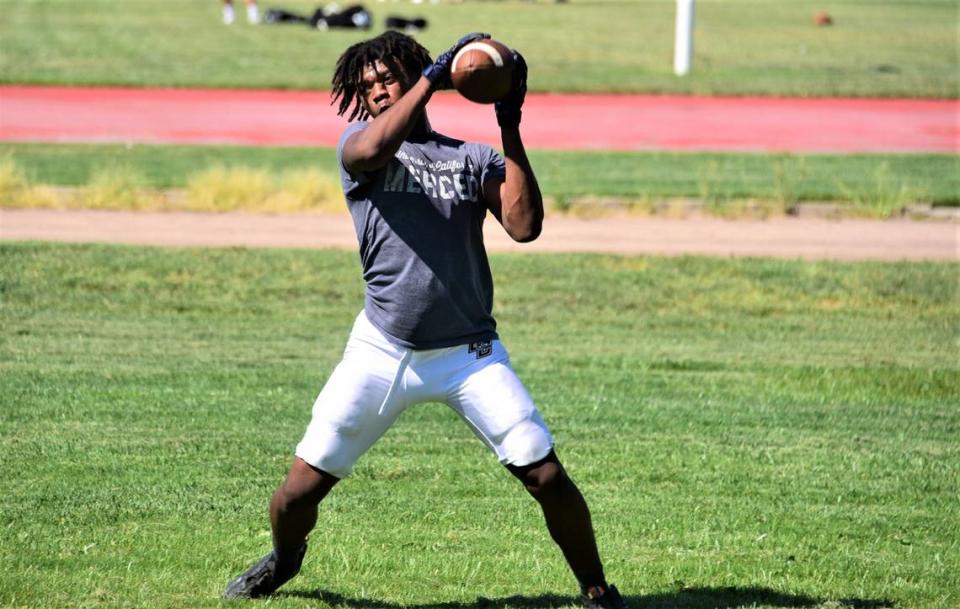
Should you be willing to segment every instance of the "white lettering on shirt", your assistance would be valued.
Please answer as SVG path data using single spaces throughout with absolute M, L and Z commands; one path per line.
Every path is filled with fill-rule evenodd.
M 455 194 L 451 187 L 453 183 L 452 177 L 445 175 L 441 175 L 438 179 L 439 194 L 442 199 L 449 200 L 454 198 Z
M 458 199 L 467 202 L 478 202 L 480 189 L 478 178 L 474 174 L 473 163 L 454 160 L 427 162 L 423 159 L 411 156 L 401 150 L 387 166 L 383 184 L 383 192 L 403 192 L 417 194 L 422 193 L 433 199 L 450 200 Z

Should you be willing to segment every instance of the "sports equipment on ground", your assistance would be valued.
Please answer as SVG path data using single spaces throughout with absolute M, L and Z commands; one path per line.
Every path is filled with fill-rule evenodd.
M 283 564 L 279 561 L 275 552 L 271 552 L 262 558 L 245 572 L 230 583 L 224 594 L 224 598 L 232 599 L 237 598 L 258 598 L 270 595 L 299 572 L 307 547 L 305 542 L 290 563 Z
M 591 596 L 585 593 L 581 597 L 581 601 L 585 609 L 629 609 L 616 587 L 611 585 L 600 596 Z
M 450 74 L 453 86 L 461 95 L 474 102 L 486 104 L 493 103 L 502 99 L 510 92 L 513 84 L 514 54 L 506 45 L 491 39 L 484 39 L 471 42 L 462 47 L 453 58 Z

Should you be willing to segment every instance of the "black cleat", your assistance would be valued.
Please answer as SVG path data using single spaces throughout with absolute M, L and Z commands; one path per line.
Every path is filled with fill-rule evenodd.
M 292 578 L 299 572 L 307 547 L 305 542 L 298 551 L 294 561 L 287 564 L 280 564 L 274 551 L 262 558 L 244 573 L 229 583 L 224 593 L 224 598 L 232 599 L 239 598 L 258 598 L 270 595 Z
M 629 609 L 627 605 L 619 593 L 616 587 L 611 585 L 604 590 L 600 590 L 593 588 L 581 594 L 581 601 L 585 609 Z

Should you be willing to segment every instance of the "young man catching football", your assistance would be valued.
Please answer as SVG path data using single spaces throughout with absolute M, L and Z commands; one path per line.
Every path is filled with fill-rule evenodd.
M 495 107 L 504 152 L 502 156 L 488 146 L 457 140 L 433 131 L 425 110 L 435 90 L 450 88 L 450 66 L 455 53 L 466 44 L 489 37 L 480 33 L 466 36 L 434 62 L 424 48 L 408 36 L 391 31 L 352 46 L 339 58 L 333 78 L 333 98 L 350 121 L 338 144 L 339 171 L 346 200 L 356 228 L 365 287 L 365 306 L 356 319 L 343 356 L 313 405 L 312 419 L 296 449 L 293 464 L 270 504 L 274 550 L 229 584 L 225 596 L 235 598 L 268 596 L 298 572 L 305 553 L 307 536 L 317 522 L 318 504 L 409 405 L 441 401 L 453 409 L 540 504 L 549 531 L 580 584 L 583 603 L 593 609 L 625 609 L 619 592 L 605 581 L 586 502 L 556 456 L 549 430 L 510 364 L 506 349 L 499 341 L 492 312 L 493 284 L 481 230 L 488 211 L 516 242 L 531 242 L 540 234 L 543 217 L 542 198 L 519 132 L 528 71 L 523 57 L 516 53 L 512 89 Z

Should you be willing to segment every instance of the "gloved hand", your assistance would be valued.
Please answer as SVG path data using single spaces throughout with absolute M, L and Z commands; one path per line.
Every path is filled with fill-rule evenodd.
M 513 54 L 514 63 L 512 83 L 511 89 L 503 99 L 495 103 L 495 111 L 498 124 L 502 127 L 517 127 L 521 121 L 521 108 L 524 102 L 527 89 L 527 65 L 522 55 L 514 49 Z
M 450 77 L 450 68 L 454 57 L 458 51 L 468 44 L 477 40 L 485 39 L 489 39 L 491 35 L 484 33 L 472 33 L 463 37 L 452 47 L 447 51 L 438 56 L 435 62 L 423 70 L 423 76 L 427 78 L 431 83 L 434 90 L 452 88 L 452 83 Z

